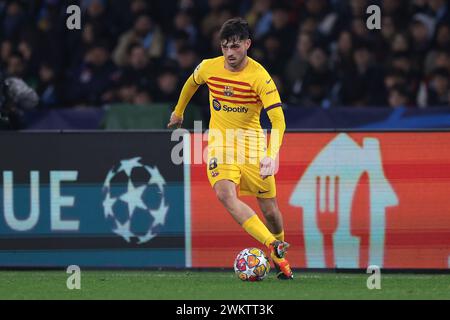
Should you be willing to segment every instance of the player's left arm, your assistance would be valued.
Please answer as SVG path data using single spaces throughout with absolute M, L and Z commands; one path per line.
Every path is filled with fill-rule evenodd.
M 284 113 L 283 114 L 281 99 L 275 83 L 267 72 L 262 72 L 259 80 L 257 83 L 256 90 L 261 100 L 271 122 L 272 127 L 268 149 L 267 156 L 261 160 L 260 170 L 261 168 L 261 176 L 264 178 L 274 174 L 275 170 L 275 161 L 276 159 L 282 144 L 284 134 L 286 127 Z
M 272 125 L 271 135 L 270 138 L 268 150 L 268 156 L 275 160 L 278 154 L 281 147 L 286 126 L 284 114 L 280 104 L 280 106 L 269 110 L 266 109 L 267 113 Z

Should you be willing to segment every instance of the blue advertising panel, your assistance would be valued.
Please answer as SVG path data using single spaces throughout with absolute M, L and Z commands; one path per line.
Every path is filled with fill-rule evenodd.
M 123 133 L 0 133 L 0 140 L 4 150 L 0 159 L 0 267 L 60 267 L 72 264 L 88 267 L 185 267 L 185 236 L 183 166 L 173 164 L 170 153 L 176 142 L 171 142 L 169 133 L 154 133 L 130 132 Z

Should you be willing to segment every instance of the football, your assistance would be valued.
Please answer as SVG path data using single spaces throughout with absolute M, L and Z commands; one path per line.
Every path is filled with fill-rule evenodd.
M 243 281 L 260 281 L 264 279 L 268 274 L 270 270 L 270 264 L 269 260 L 263 251 L 257 248 L 246 248 L 239 253 L 236 258 L 234 264 L 234 270 L 239 279 Z

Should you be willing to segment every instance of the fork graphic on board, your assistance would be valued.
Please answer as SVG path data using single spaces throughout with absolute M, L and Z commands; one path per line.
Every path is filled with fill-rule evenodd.
M 339 208 L 339 177 L 321 176 L 323 177 L 318 176 L 316 179 L 316 213 L 317 225 L 323 237 L 323 247 L 325 259 L 325 264 L 327 268 L 334 268 L 335 266 L 334 249 L 333 236 L 336 231 L 338 226 Z
M 301 176 L 292 192 L 289 202 L 292 206 L 301 208 L 305 246 L 306 267 L 313 268 L 359 268 L 362 260 L 371 265 L 383 266 L 385 254 L 386 214 L 387 207 L 399 205 L 399 200 L 391 183 L 387 178 L 384 172 L 380 142 L 377 138 L 365 137 L 360 141 L 355 140 L 349 134 L 340 133 L 324 146 L 311 162 Z M 365 226 L 364 233 L 365 239 L 361 240 L 360 233 L 354 235 L 355 221 L 359 221 L 355 227 Z M 361 179 L 364 175 L 366 186 L 362 204 L 360 187 Z M 365 211 L 361 213 L 357 212 L 362 206 Z M 363 257 L 360 251 L 366 248 Z

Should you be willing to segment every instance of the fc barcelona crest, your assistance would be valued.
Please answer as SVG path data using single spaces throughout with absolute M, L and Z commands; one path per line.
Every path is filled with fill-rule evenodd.
M 234 93 L 233 88 L 234 87 L 229 86 L 225 86 L 224 89 L 224 95 L 230 97 L 231 95 L 232 97 Z

